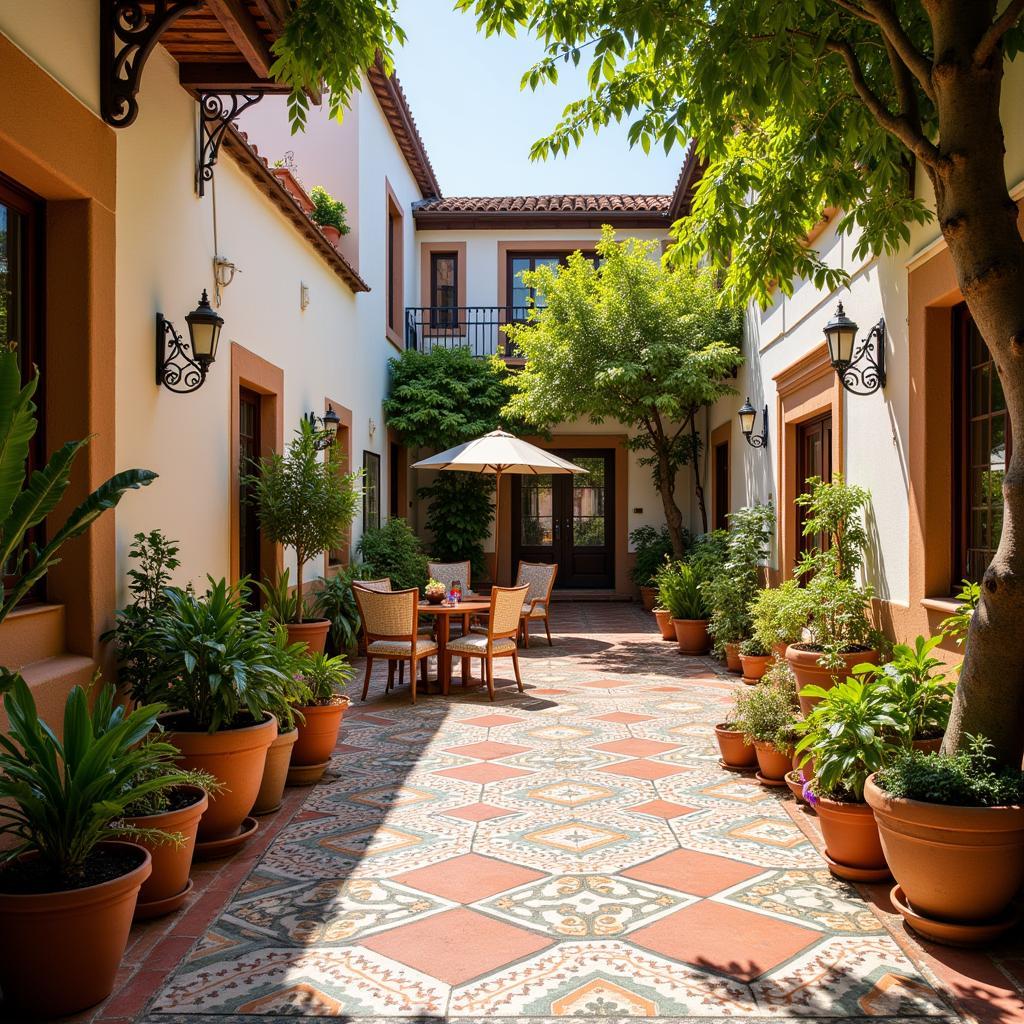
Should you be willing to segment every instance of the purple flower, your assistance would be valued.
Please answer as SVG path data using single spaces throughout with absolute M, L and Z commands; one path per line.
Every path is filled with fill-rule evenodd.
M 812 787 L 813 780 L 809 780 L 805 779 L 802 789 L 802 797 L 811 807 L 816 806 L 818 802 L 818 798 Z

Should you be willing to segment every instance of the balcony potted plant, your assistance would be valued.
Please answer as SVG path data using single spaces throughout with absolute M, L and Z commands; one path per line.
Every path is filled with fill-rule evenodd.
M 882 848 L 897 883 L 892 895 L 894 903 L 910 927 L 932 940 L 961 946 L 987 943 L 1016 923 L 1016 915 L 1007 911 L 1024 881 L 1024 776 L 1019 769 L 999 769 L 990 754 L 990 745 L 981 737 L 972 737 L 968 749 L 950 756 L 920 751 L 902 751 L 894 762 L 867 778 L 865 796 L 880 830 Z
M 628 537 L 635 550 L 635 561 L 630 574 L 634 583 L 639 589 L 643 606 L 647 611 L 653 611 L 658 595 L 658 589 L 655 578 L 657 571 L 666 558 L 671 558 L 673 549 L 671 537 L 666 526 L 657 529 L 650 525 L 644 525 L 632 531 Z
M 754 745 L 759 769 L 756 777 L 763 785 L 783 787 L 785 776 L 792 766 L 793 732 L 796 719 L 796 699 L 794 683 L 788 673 L 773 671 L 766 674 L 763 680 L 737 697 L 734 719 L 736 728 L 741 730 L 747 742 Z
M 757 636 L 746 638 L 740 645 L 739 650 L 742 672 L 742 681 L 749 685 L 755 685 L 764 675 L 773 658 L 770 651 Z
M 125 839 L 165 840 L 170 838 L 156 830 L 141 831 L 123 821 L 124 811 L 178 775 L 167 767 L 167 745 L 142 743 L 155 726 L 161 705 L 148 705 L 130 712 L 115 703 L 113 685 L 101 689 L 90 712 L 88 694 L 76 685 L 66 698 L 62 741 L 39 716 L 29 688 L 20 676 L 13 676 L 3 701 L 10 727 L 0 735 L 0 837 L 12 842 L 0 854 L 0 983 L 6 1001 L 32 1015 L 63 1016 L 92 1006 L 110 994 L 125 947 L 140 888 L 150 875 L 152 863 L 149 851 Z
M 761 590 L 756 594 L 749 607 L 752 634 L 778 659 L 784 659 L 789 646 L 800 641 L 810 613 L 806 592 L 795 579 L 788 579 L 778 586 Z
M 820 820 L 826 848 L 825 858 L 833 875 L 850 881 L 881 881 L 889 874 L 874 818 L 863 796 L 866 779 L 890 761 L 899 748 L 901 738 L 909 733 L 909 723 L 884 689 L 858 678 L 849 678 L 828 688 L 810 687 L 817 703 L 797 728 L 800 738 L 796 750 L 801 767 L 813 759 L 813 777 L 805 791 Z
M 298 738 L 292 753 L 292 763 L 288 776 L 289 785 L 310 785 L 318 781 L 325 771 L 336 743 L 343 715 L 351 703 L 343 691 L 353 674 L 353 670 L 344 655 L 330 657 L 321 652 L 314 652 L 304 658 L 299 671 L 307 696 L 298 711 L 301 717 L 298 726 Z
M 337 246 L 341 236 L 349 233 L 351 229 L 346 220 L 347 206 L 341 201 L 336 199 L 321 186 L 315 184 L 310 191 L 310 196 L 313 206 L 309 216 L 320 228 L 332 245 Z
M 699 655 L 707 652 L 709 645 L 708 622 L 709 615 L 707 605 L 700 588 L 701 581 L 693 567 L 683 562 L 668 562 L 658 571 L 659 599 L 670 614 L 679 649 L 684 654 Z
M 277 618 L 288 630 L 290 643 L 304 642 L 313 650 L 323 651 L 331 622 L 324 617 L 308 621 L 304 579 L 304 572 L 307 561 L 343 544 L 356 512 L 359 494 L 356 484 L 360 473 L 343 473 L 339 445 L 329 442 L 328 435 L 303 419 L 285 454 L 274 453 L 262 459 L 257 473 L 245 478 L 257 507 L 262 531 L 267 538 L 295 551 L 296 587 L 294 604 L 274 610 L 276 615 L 288 614 L 286 619 Z

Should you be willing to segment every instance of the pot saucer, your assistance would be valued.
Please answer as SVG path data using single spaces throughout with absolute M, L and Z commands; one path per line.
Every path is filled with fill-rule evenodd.
M 888 867 L 872 869 L 866 868 L 859 868 L 839 863 L 833 860 L 825 849 L 822 855 L 833 875 L 846 881 L 868 883 L 885 881 L 892 877 Z
M 161 900 L 146 902 L 138 902 L 133 917 L 135 921 L 147 920 L 163 916 L 177 910 L 182 905 L 195 885 L 190 877 L 186 886 L 180 893 Z
M 258 829 L 258 821 L 251 815 L 244 818 L 239 830 L 235 835 L 220 839 L 201 842 L 196 843 L 193 861 L 203 861 L 223 858 L 231 855 L 255 834 Z
M 765 776 L 759 771 L 756 771 L 755 777 L 759 783 L 765 786 L 776 788 L 785 787 L 787 784 L 785 779 L 770 779 Z
M 1011 907 L 996 919 L 979 923 L 960 923 L 944 921 L 925 917 L 912 909 L 900 885 L 896 884 L 890 892 L 890 899 L 909 927 L 926 939 L 945 945 L 964 947 L 987 945 L 1015 925 L 1020 918 L 1020 914 Z
M 722 770 L 740 774 L 749 774 L 756 771 L 756 764 L 746 765 L 740 766 L 727 764 L 724 760 L 720 758 L 717 763 Z
M 286 782 L 287 786 L 309 786 L 319 782 L 330 762 L 329 759 L 321 763 L 310 765 L 291 765 L 288 770 Z

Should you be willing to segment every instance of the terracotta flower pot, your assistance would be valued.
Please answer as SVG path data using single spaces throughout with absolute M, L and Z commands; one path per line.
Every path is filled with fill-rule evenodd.
M 184 842 L 179 845 L 172 842 L 156 843 L 141 839 L 130 840 L 148 851 L 151 857 L 152 873 L 142 886 L 139 894 L 136 915 L 139 919 L 160 916 L 176 909 L 184 899 L 188 890 L 189 877 L 200 819 L 210 803 L 207 794 L 200 786 L 186 785 L 177 788 L 191 797 L 191 802 L 180 808 L 152 815 L 126 818 L 126 824 L 142 829 L 156 829 L 183 837 Z
M 803 794 L 804 777 L 800 769 L 795 769 L 788 772 L 785 777 L 785 781 L 788 788 L 799 803 L 809 806 Z
M 298 766 L 306 766 L 319 764 L 328 760 L 336 744 L 342 718 L 346 710 L 350 705 L 348 698 L 340 698 L 334 704 L 307 706 L 298 708 L 306 722 L 298 724 L 298 738 L 292 752 L 292 764 Z
M 940 737 L 923 739 L 914 739 L 912 742 L 913 749 L 927 753 L 936 753 L 940 751 L 943 739 L 941 735 Z
M 333 246 L 337 247 L 342 236 L 339 229 L 332 225 L 320 225 L 320 229 L 324 235 Z
M 738 673 L 742 671 L 742 665 L 739 650 L 740 645 L 736 642 L 729 642 L 724 644 L 724 648 L 726 657 L 726 666 L 729 671 Z
M 443 593 L 427 593 L 425 596 L 428 603 L 432 605 L 440 605 L 443 601 L 446 595 Z
M 653 613 L 661 633 L 662 640 L 668 641 L 672 641 L 676 640 L 676 635 L 671 614 L 667 609 L 654 609 Z
M 716 737 L 722 756 L 723 763 L 731 767 L 753 767 L 757 762 L 756 752 L 753 744 L 748 744 L 745 740 L 742 732 L 728 728 L 726 723 L 721 723 L 715 726 Z
M 873 775 L 865 786 L 865 798 L 873 810 L 888 863 L 913 910 L 927 917 L 954 922 L 982 922 L 995 917 L 1007 908 L 1024 881 L 1024 806 L 959 807 L 891 797 L 877 786 Z
M 329 619 L 315 619 L 304 621 L 300 623 L 288 623 L 286 626 L 289 644 L 302 642 L 306 644 L 310 653 L 317 653 L 325 650 L 327 636 L 330 630 L 331 623 Z
M 284 732 L 279 731 L 277 736 L 266 752 L 262 781 L 251 813 L 257 815 L 269 814 L 277 810 L 281 804 L 293 750 L 299 735 L 297 727 Z
M 104 843 L 103 847 L 128 849 L 138 858 L 137 865 L 125 874 L 102 883 L 70 891 L 21 895 L 0 893 L 0 986 L 7 1002 L 24 1008 L 30 1016 L 59 1017 L 96 1005 L 110 994 L 127 942 L 139 889 L 149 876 L 152 866 L 149 851 L 129 843 Z
M 176 721 L 182 721 L 179 714 L 161 716 L 161 720 L 170 733 L 165 738 L 182 752 L 180 763 L 183 768 L 208 771 L 226 786 L 224 791 L 210 798 L 209 807 L 200 820 L 197 839 L 202 842 L 226 839 L 236 835 L 242 822 L 252 808 L 260 788 L 267 751 L 277 734 L 277 720 L 269 713 L 263 722 L 243 728 L 221 730 L 215 733 L 175 730 Z
M 708 630 L 708 619 L 680 619 L 672 618 L 672 623 L 681 654 L 701 655 L 706 653 L 710 645 Z
M 886 860 L 871 807 L 866 803 L 853 803 L 839 802 L 818 796 L 814 805 L 820 820 L 830 868 L 840 877 L 855 880 L 868 880 L 866 876 L 871 875 L 877 880 L 888 876 Z
M 764 741 L 754 741 L 756 756 L 760 775 L 771 781 L 782 781 L 791 769 L 792 765 L 792 754 L 790 750 L 780 751 L 772 744 Z
M 764 675 L 772 659 L 772 655 L 748 655 L 740 654 L 742 669 L 743 681 L 748 684 L 756 684 Z
M 653 610 L 659 592 L 657 587 L 649 586 L 642 586 L 638 589 L 640 590 L 641 601 L 644 608 L 649 611 Z
M 863 663 L 878 664 L 879 653 L 871 649 L 841 654 L 844 665 L 841 669 L 834 671 L 817 664 L 821 652 L 805 649 L 803 645 L 790 645 L 786 652 L 786 658 L 796 678 L 798 693 L 805 687 L 815 685 L 825 689 L 829 689 L 849 676 L 856 665 Z M 818 698 L 811 698 L 800 696 L 799 700 L 802 713 L 806 716 L 818 702 Z

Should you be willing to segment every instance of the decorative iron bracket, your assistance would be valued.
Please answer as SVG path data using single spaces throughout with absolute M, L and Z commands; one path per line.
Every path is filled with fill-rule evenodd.
M 852 394 L 866 396 L 884 388 L 886 383 L 885 358 L 885 348 L 886 330 L 884 318 L 881 318 L 864 339 L 857 344 L 850 362 L 833 364 L 844 389 Z
M 161 312 L 156 312 L 156 384 L 178 394 L 186 394 L 198 390 L 204 383 L 208 370 L 190 355 L 190 345 L 184 341 L 171 322 L 165 319 Z
M 767 448 L 769 437 L 768 412 L 768 407 L 766 403 L 763 410 L 762 430 L 759 435 L 744 433 L 744 436 L 749 446 L 753 448 Z
M 196 191 L 199 196 L 204 196 L 206 182 L 212 180 L 220 146 L 227 128 L 244 111 L 262 99 L 264 92 L 199 92 L 200 117 L 196 174 Z
M 117 129 L 132 125 L 138 114 L 137 98 L 142 71 L 149 56 L 165 30 L 183 14 L 201 7 L 205 0 L 151 0 L 152 14 L 140 0 L 100 0 L 100 91 L 101 113 L 104 121 Z

